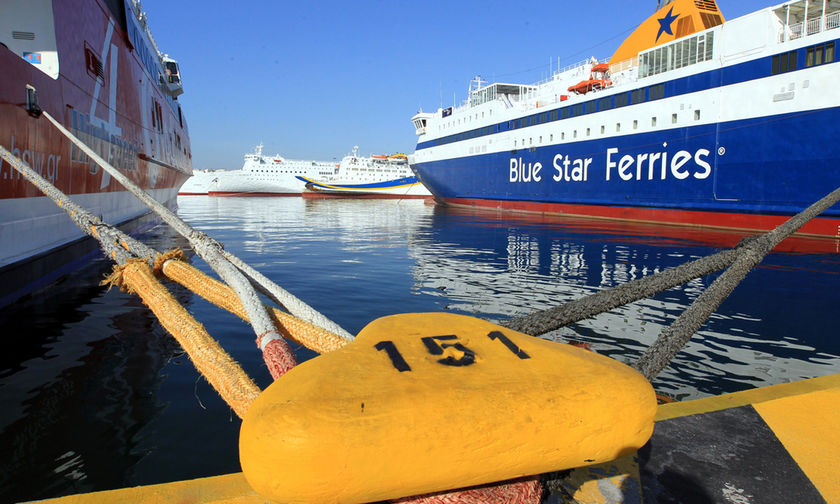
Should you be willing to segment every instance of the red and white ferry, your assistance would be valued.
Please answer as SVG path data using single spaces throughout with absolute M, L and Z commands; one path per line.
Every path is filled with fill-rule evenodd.
M 177 98 L 183 91 L 177 62 L 159 51 L 137 0 L 3 0 L 0 11 L 0 144 L 75 200 L 111 224 L 127 223 L 148 212 L 144 206 L 63 136 L 40 112 L 46 111 L 103 157 L 160 201 L 174 201 L 179 187 L 191 175 L 191 151 L 187 125 Z M 64 212 L 15 171 L 6 161 L 0 165 L 0 307 L 55 280 L 76 267 L 92 247 Z

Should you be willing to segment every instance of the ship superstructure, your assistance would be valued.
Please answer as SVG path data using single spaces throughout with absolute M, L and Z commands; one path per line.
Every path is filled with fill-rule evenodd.
M 430 198 L 431 194 L 419 181 L 410 168 L 405 154 L 388 155 L 376 154 L 361 157 L 358 153 L 358 146 L 354 146 L 353 151 L 343 158 L 336 173 L 325 178 L 299 176 L 299 180 L 305 183 L 304 196 L 320 196 L 404 198 Z
M 304 183 L 297 179 L 298 176 L 317 177 L 327 177 L 334 176 L 338 171 L 338 164 L 334 162 L 323 161 L 286 159 L 278 154 L 271 156 L 262 154 L 263 144 L 258 144 L 253 153 L 245 153 L 243 167 L 239 170 L 218 173 L 208 191 L 210 195 L 221 196 L 299 196 L 304 189 Z

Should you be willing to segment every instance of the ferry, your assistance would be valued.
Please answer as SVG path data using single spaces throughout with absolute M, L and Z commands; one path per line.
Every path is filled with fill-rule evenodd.
M 326 177 L 335 175 L 338 171 L 338 165 L 333 162 L 308 160 L 293 160 L 287 159 L 277 154 L 273 156 L 263 155 L 263 144 L 258 144 L 253 153 L 245 154 L 243 167 L 239 170 L 233 170 L 217 174 L 217 180 L 208 189 L 208 194 L 215 196 L 298 196 L 304 191 L 304 183 L 299 180 L 298 176 L 310 176 Z
M 187 124 L 178 98 L 183 92 L 178 62 L 159 50 L 149 29 L 147 17 L 137 0 L 78 0 L 71 2 L 54 2 L 50 0 L 6 0 L 0 10 L 0 145 L 71 197 L 76 202 L 100 215 L 108 224 L 126 224 L 147 213 L 147 208 L 84 154 L 45 117 L 44 111 L 159 201 L 173 202 L 182 183 L 190 176 L 192 155 Z M 73 269 L 96 245 L 71 223 L 66 214 L 17 172 L 7 161 L 0 162 L 0 307 L 45 286 Z
M 319 179 L 302 176 L 297 177 L 305 186 L 304 197 L 314 198 L 323 197 L 390 198 L 432 198 L 431 194 L 410 170 L 406 154 L 359 156 L 358 146 L 354 146 L 353 152 L 343 158 L 335 175 L 331 177 Z
M 609 59 L 591 59 L 554 72 L 546 81 L 530 84 L 472 82 L 466 103 L 411 117 L 419 140 L 410 161 L 413 170 L 440 203 L 459 206 L 756 231 L 771 229 L 840 186 L 840 95 L 837 91 L 840 69 L 835 52 L 840 36 L 840 3 L 826 0 L 793 0 L 726 21 L 714 0 L 667 0 L 624 41 Z M 799 230 L 804 235 L 840 237 L 840 208 L 836 205 Z

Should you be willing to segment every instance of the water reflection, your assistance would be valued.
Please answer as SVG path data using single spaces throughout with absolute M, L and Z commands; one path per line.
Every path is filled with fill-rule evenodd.
M 354 334 L 377 317 L 403 312 L 452 311 L 497 321 L 555 305 L 731 247 L 741 238 L 737 233 L 688 231 L 683 229 L 582 220 L 459 211 L 435 207 L 420 200 L 304 200 L 300 198 L 233 198 L 179 197 L 179 214 L 188 222 L 224 243 L 225 247 Z M 97 285 L 109 265 L 102 260 L 47 293 L 0 312 L 0 322 L 14 350 L 0 354 L 0 447 L 0 501 L 30 499 L 228 473 L 239 470 L 237 447 L 239 420 L 196 373 L 193 366 L 135 297 Z M 686 398 L 840 372 L 840 342 L 834 338 L 840 262 L 833 241 L 790 240 L 749 276 L 656 382 L 657 390 Z M 587 342 L 597 352 L 630 363 L 714 280 L 713 275 L 556 331 L 546 337 Z M 179 299 L 263 388 L 271 381 L 248 325 L 170 284 Z M 188 246 L 162 225 L 141 237 L 159 250 Z M 301 361 L 314 354 L 296 349 Z M 194 265 L 209 272 L 202 260 L 194 258 Z
M 690 231 L 678 228 L 634 225 L 545 217 L 517 217 L 438 208 L 423 238 L 412 241 L 410 253 L 416 261 L 417 292 L 446 299 L 445 308 L 499 320 L 550 307 L 714 253 L 737 242 L 741 236 L 735 233 Z M 773 254 L 764 261 L 720 308 L 656 382 L 657 389 L 683 399 L 800 379 L 840 371 L 840 345 L 829 336 L 833 332 L 828 306 L 840 299 L 835 288 L 840 269 L 836 254 L 806 254 L 800 252 L 835 246 L 831 240 L 788 240 L 784 247 L 790 252 Z M 712 275 L 548 334 L 550 338 L 588 342 L 595 351 L 632 363 L 678 315 L 710 285 L 717 275 Z

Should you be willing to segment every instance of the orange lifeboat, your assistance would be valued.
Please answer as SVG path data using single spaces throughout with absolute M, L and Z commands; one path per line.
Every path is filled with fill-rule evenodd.
M 606 74 L 609 70 L 609 64 L 607 63 L 599 63 L 593 66 L 591 71 L 594 73 L 601 73 Z
M 612 81 L 601 79 L 596 79 L 590 78 L 590 79 L 582 81 L 575 85 L 568 88 L 568 91 L 578 94 L 585 94 L 590 91 L 599 90 L 612 85 Z
M 592 66 L 590 75 L 588 80 L 584 80 L 575 85 L 568 88 L 568 91 L 578 94 L 585 94 L 588 92 L 605 88 L 612 85 L 612 82 L 606 78 L 609 71 L 609 65 L 606 63 L 597 63 Z

